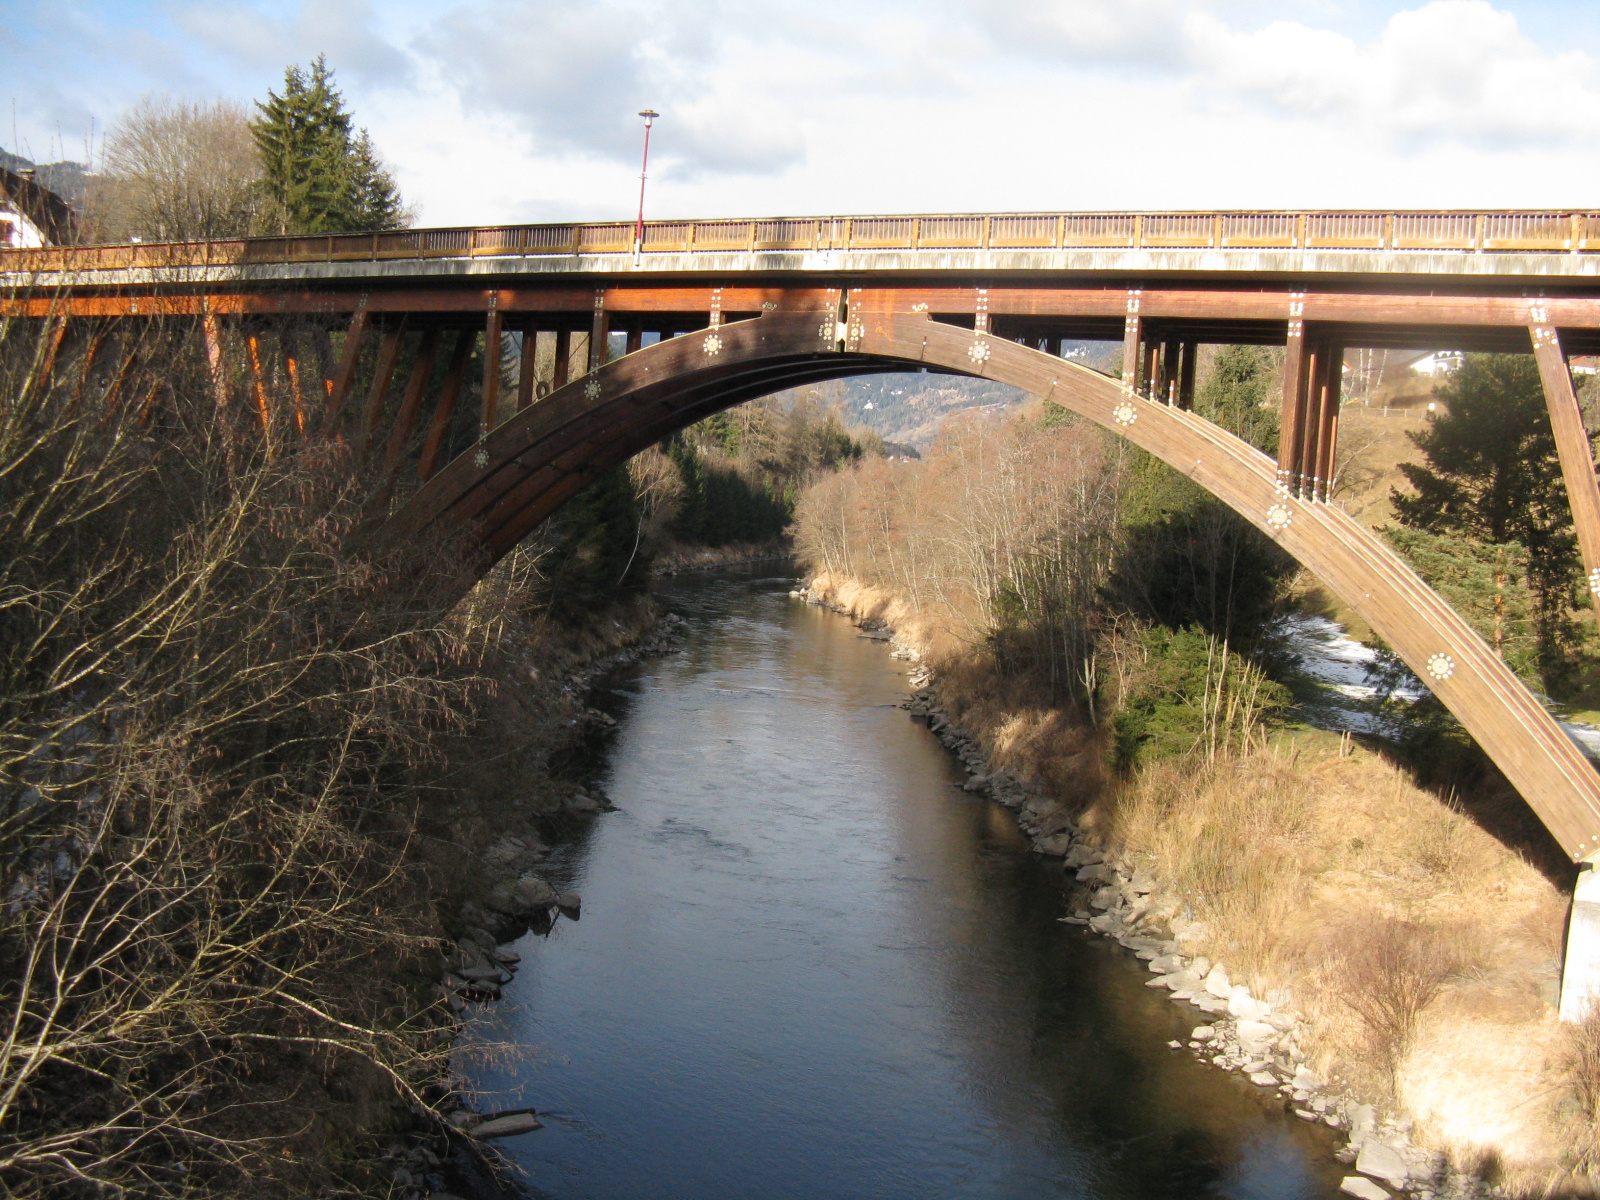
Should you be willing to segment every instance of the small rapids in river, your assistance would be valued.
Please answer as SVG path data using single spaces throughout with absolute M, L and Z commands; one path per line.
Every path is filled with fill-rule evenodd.
M 790 580 L 720 576 L 671 583 L 661 599 L 690 620 L 683 652 L 628 669 L 601 694 L 618 724 L 597 771 L 615 806 L 547 862 L 551 879 L 584 895 L 582 918 L 515 943 L 524 965 L 501 1002 L 473 1010 L 458 1065 L 489 1108 L 533 1104 L 547 1127 L 499 1144 L 526 1176 L 513 1195 L 566 1200 L 871 1200 L 1220 1197 L 1248 1200 L 1321 1200 L 1339 1195 L 1332 1131 L 1296 1120 L 1275 1097 L 1167 1045 L 1205 1020 L 1147 986 L 1145 966 L 1118 945 L 1059 922 L 1065 885 L 1061 862 L 1032 853 L 1005 808 L 955 787 L 965 776 L 929 733 L 895 705 L 906 693 L 905 668 L 844 618 L 789 597 Z M 492 1042 L 520 1048 L 476 1054 Z

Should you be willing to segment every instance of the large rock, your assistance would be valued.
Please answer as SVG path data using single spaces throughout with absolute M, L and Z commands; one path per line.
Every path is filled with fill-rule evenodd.
M 488 906 L 498 912 L 514 915 L 524 914 L 547 908 L 555 902 L 556 892 L 546 881 L 531 873 L 525 873 L 512 883 L 498 885 L 490 891 L 485 901 Z
M 1230 990 L 1228 998 L 1230 1015 L 1243 1020 L 1258 1022 L 1265 1016 L 1268 1007 L 1256 1000 L 1250 994 L 1248 988 L 1242 985 L 1234 985 Z
M 1184 971 L 1187 964 L 1185 959 L 1181 956 L 1173 954 L 1158 955 L 1150 960 L 1149 969 L 1153 972 L 1159 974 L 1171 974 Z
M 1269 1025 L 1263 1022 L 1247 1019 L 1238 1019 L 1235 1026 L 1236 1035 L 1242 1047 L 1253 1053 L 1259 1052 L 1267 1046 L 1276 1035 L 1276 1031 Z
M 1066 857 L 1065 866 L 1075 868 L 1100 863 L 1103 859 L 1103 854 L 1098 850 L 1082 844 L 1074 845 Z
M 1363 1142 L 1355 1163 L 1356 1170 L 1363 1174 L 1382 1179 L 1395 1187 L 1402 1187 L 1410 1177 L 1410 1171 L 1404 1159 L 1396 1150 L 1374 1137 L 1368 1137 Z
M 1104 864 L 1094 863 L 1082 867 L 1077 870 L 1076 879 L 1080 882 L 1105 882 L 1112 877 L 1111 873 Z
M 1218 963 L 1211 970 L 1204 979 L 1204 988 L 1210 995 L 1218 1000 L 1227 1001 L 1232 995 L 1232 984 L 1222 964 Z
M 1343 1179 L 1340 1186 L 1340 1191 L 1361 1200 L 1391 1200 L 1390 1193 L 1370 1180 L 1357 1176 L 1350 1176 Z
M 1038 852 L 1053 856 L 1064 856 L 1071 847 L 1071 834 L 1066 832 L 1059 832 L 1052 835 L 1040 837 L 1034 844 L 1033 848 Z
M 472 1137 L 483 1140 L 517 1135 L 543 1128 L 542 1122 L 530 1111 L 497 1116 L 486 1120 L 474 1126 L 468 1131 Z

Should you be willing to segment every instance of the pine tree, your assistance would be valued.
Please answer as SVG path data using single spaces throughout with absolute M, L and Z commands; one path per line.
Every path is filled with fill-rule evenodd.
M 293 64 L 286 69 L 282 94 L 269 91 L 267 101 L 256 103 L 261 116 L 250 125 L 262 163 L 267 189 L 278 208 L 282 227 L 287 233 L 325 233 L 394 228 L 405 223 L 402 202 L 392 177 L 381 164 L 365 129 L 356 131 L 324 56 L 318 56 L 306 71 Z
M 1439 392 L 1446 405 L 1423 430 L 1408 435 L 1427 463 L 1399 465 L 1414 493 L 1391 492 L 1392 502 L 1401 524 L 1432 534 L 1452 534 L 1486 546 L 1518 545 L 1527 551 L 1527 581 L 1536 599 L 1541 665 L 1547 686 L 1554 686 L 1565 672 L 1575 634 L 1570 617 L 1579 563 L 1566 494 L 1536 364 L 1530 355 L 1468 354 L 1452 382 Z

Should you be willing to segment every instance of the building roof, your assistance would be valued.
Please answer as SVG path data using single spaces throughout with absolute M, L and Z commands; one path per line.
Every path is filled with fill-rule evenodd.
M 52 244 L 59 245 L 71 244 L 76 240 L 76 215 L 70 206 L 62 197 L 31 179 L 5 168 L 0 168 L 0 204 L 13 206 L 31 221 Z

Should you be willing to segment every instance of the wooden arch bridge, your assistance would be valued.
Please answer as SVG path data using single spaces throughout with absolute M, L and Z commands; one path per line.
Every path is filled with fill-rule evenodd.
M 284 374 L 293 386 L 298 436 L 343 434 L 419 484 L 386 527 L 396 538 L 440 530 L 471 545 L 484 571 L 592 477 L 720 408 L 797 385 L 859 374 L 922 370 L 986 377 L 1051 400 L 1134 442 L 1197 481 L 1274 539 L 1360 614 L 1438 695 L 1520 791 L 1574 862 L 1600 860 L 1600 773 L 1472 628 L 1378 538 L 1328 501 L 1337 443 L 1344 349 L 1362 346 L 1531 352 L 1537 356 L 1590 589 L 1600 592 L 1600 491 L 1566 356 L 1600 352 L 1600 213 L 1558 211 L 965 215 L 653 223 L 636 244 L 628 224 L 533 226 L 0 252 L 0 315 L 42 322 L 51 363 L 76 340 L 85 369 L 126 375 L 136 350 L 118 348 L 127 324 L 156 318 L 198 321 L 214 351 L 224 336 L 246 339 L 262 426 L 271 426 L 264 374 Z M 1198 346 L 1210 342 L 1285 346 L 1281 452 L 1276 461 L 1191 411 Z M 485 354 L 476 416 L 457 410 L 473 348 L 502 346 L 507 336 L 521 338 L 521 376 L 503 388 L 500 354 Z M 1063 340 L 1121 340 L 1122 382 L 1060 357 Z M 220 403 L 251 403 L 218 381 Z

